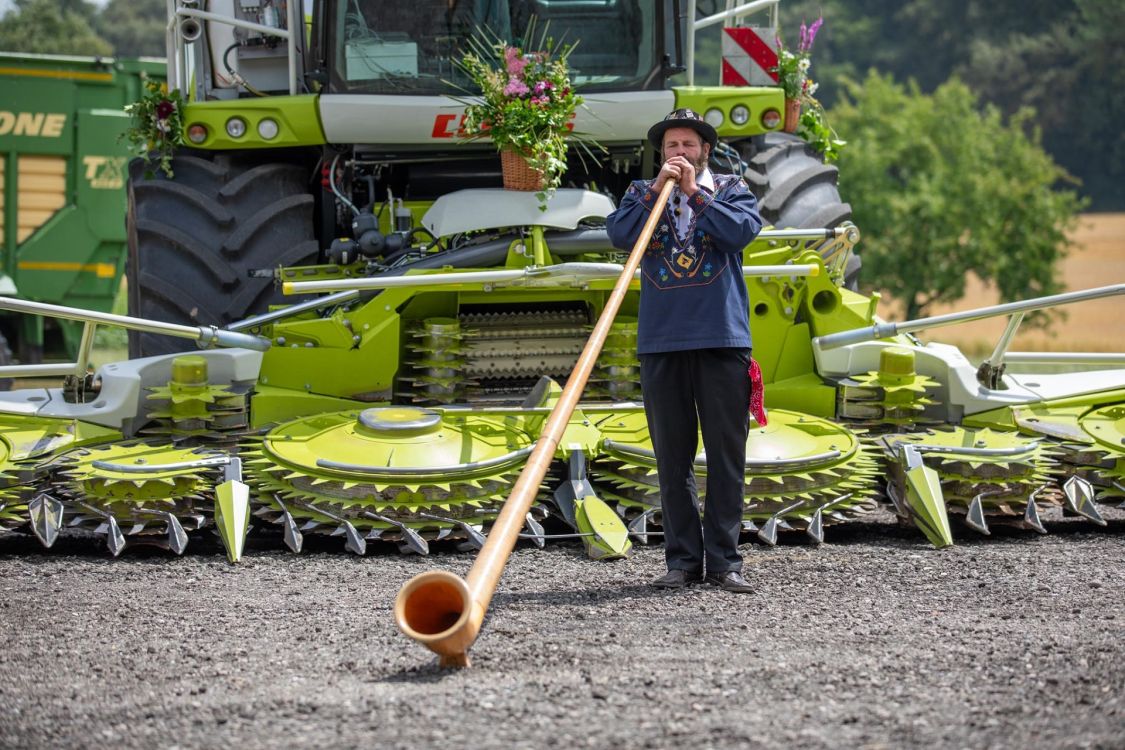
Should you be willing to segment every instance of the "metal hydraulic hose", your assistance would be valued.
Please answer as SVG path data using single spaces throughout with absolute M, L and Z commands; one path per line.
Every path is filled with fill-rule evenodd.
M 430 571 L 419 574 L 406 582 L 396 598 L 394 610 L 397 624 L 404 633 L 438 654 L 441 666 L 464 667 L 470 665 L 468 651 L 477 638 L 486 612 L 506 563 L 514 547 L 530 506 L 553 459 L 565 428 L 577 404 L 612 324 L 670 195 L 675 182 L 668 180 L 663 187 L 593 330 L 523 470 L 492 527 L 486 541 L 465 579 L 446 571 Z

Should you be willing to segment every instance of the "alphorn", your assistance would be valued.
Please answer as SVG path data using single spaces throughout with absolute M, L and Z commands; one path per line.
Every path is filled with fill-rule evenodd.
M 394 610 L 396 621 L 402 632 L 438 654 L 440 666 L 465 667 L 471 663 L 467 652 L 477 638 L 486 612 L 529 510 L 603 346 L 611 326 L 676 182 L 670 178 L 662 188 L 647 220 L 555 407 L 551 412 L 525 467 L 504 504 L 468 574 L 464 579 L 447 571 L 429 571 L 416 575 L 404 584 L 396 599 Z

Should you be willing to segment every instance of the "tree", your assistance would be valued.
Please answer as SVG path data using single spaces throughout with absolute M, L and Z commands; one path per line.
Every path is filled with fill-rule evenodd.
M 163 57 L 166 51 L 165 43 L 166 7 L 164 0 L 110 0 L 97 17 L 96 24 L 99 33 L 114 46 L 115 54 L 120 57 L 154 56 Z
M 1076 0 L 1073 11 L 1051 15 L 1050 21 L 1024 33 L 1012 33 L 997 45 L 980 38 L 973 43 L 969 56 L 956 70 L 974 89 L 1009 113 L 1023 106 L 1035 107 L 1041 114 L 1039 122 L 1044 130 L 1044 145 L 1064 167 L 1082 177 L 1084 193 L 1092 198 L 1093 208 L 1103 210 L 1125 207 L 1125 130 L 1120 126 L 1125 117 L 1125 100 L 1114 94 L 1125 88 L 1125 48 L 1120 44 L 1119 31 L 1125 23 L 1125 5 L 1109 0 Z
M 1005 123 L 995 106 L 981 108 L 977 97 L 963 82 L 953 78 L 926 96 L 915 82 L 905 87 L 873 71 L 863 82 L 845 81 L 843 101 L 829 112 L 832 122 L 849 143 L 840 158 L 841 188 L 853 206 L 855 220 L 863 232 L 864 283 L 889 293 L 903 304 L 909 319 L 924 314 L 933 303 L 955 301 L 965 295 L 965 272 L 972 271 L 984 281 L 995 283 L 1004 301 L 1060 291 L 1055 268 L 1064 254 L 1066 236 L 1083 204 L 1072 189 L 1058 189 L 1072 179 L 1040 148 L 1037 130 L 1028 130 L 1036 115 L 1024 108 Z
M 931 92 L 953 74 L 1010 118 L 1025 106 L 1037 110 L 1043 145 L 1059 164 L 1082 180 L 1081 188 L 1096 210 L 1123 210 L 1125 200 L 1125 97 L 1114 95 L 1125 88 L 1125 45 L 1120 44 L 1120 31 L 1125 25 L 1125 4 L 1118 0 L 1023 0 L 1017 3 L 975 0 L 786 0 L 781 7 L 781 32 L 791 44 L 799 24 L 823 16 L 826 23 L 818 35 L 811 73 L 820 85 L 816 98 L 831 108 L 842 92 L 841 79 L 861 79 L 872 67 L 899 80 L 915 80 L 923 92 Z M 712 26 L 697 39 L 696 80 L 709 85 L 718 79 L 719 31 Z M 721 11 L 726 5 L 716 0 L 699 0 L 699 16 Z
M 0 20 L 0 49 L 11 52 L 105 56 L 113 55 L 113 46 L 92 30 L 91 22 L 96 10 L 94 6 L 84 0 L 15 0 L 15 10 L 8 11 Z

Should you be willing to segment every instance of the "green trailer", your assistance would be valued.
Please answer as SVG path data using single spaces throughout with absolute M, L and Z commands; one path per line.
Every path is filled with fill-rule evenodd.
M 4 185 L 0 203 L 0 235 L 3 251 L 0 268 L 0 294 L 109 312 L 118 291 L 125 263 L 126 238 L 125 225 L 127 143 L 120 138 L 129 121 L 123 107 L 139 98 L 145 79 L 164 79 L 165 64 L 162 59 L 119 59 L 0 53 L 0 179 Z M 70 357 L 76 350 L 81 327 L 66 323 L 45 332 L 41 319 L 0 317 L 0 357 L 8 361 L 13 347 L 22 361 L 32 363 L 43 360 L 45 339 L 50 341 L 48 348 L 65 348 Z

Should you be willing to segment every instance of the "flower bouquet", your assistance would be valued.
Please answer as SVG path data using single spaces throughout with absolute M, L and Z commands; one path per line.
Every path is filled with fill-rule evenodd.
M 778 65 L 770 70 L 776 73 L 786 99 L 785 132 L 796 133 L 806 140 L 830 162 L 838 157 L 840 148 L 845 144 L 828 124 L 824 108 L 815 97 L 818 85 L 809 74 L 811 67 L 811 51 L 818 32 L 824 24 L 821 16 L 811 26 L 801 23 L 797 51 L 786 48 L 779 36 L 777 40 L 778 52 Z
M 169 177 L 173 176 L 171 161 L 175 150 L 183 144 L 183 99 L 178 91 L 168 91 L 166 85 L 158 81 L 148 79 L 141 99 L 125 107 L 125 111 L 131 118 L 131 124 L 122 137 L 128 140 L 135 150 L 147 160 L 155 160 L 159 168 Z
M 480 90 L 480 97 L 454 98 L 466 106 L 463 133 L 468 140 L 491 139 L 501 155 L 506 188 L 538 191 L 541 209 L 545 210 L 547 195 L 559 186 L 566 167 L 568 139 L 573 138 L 589 150 L 590 141 L 574 134 L 572 121 L 577 107 L 583 102 L 570 81 L 567 59 L 575 44 L 556 47 L 553 39 L 542 34 L 530 52 L 501 40 L 474 38 L 469 41 L 469 50 L 458 62 L 458 66 Z M 533 23 L 523 38 L 534 38 Z

